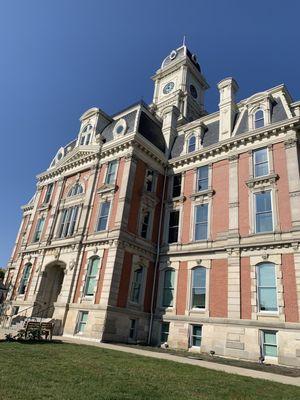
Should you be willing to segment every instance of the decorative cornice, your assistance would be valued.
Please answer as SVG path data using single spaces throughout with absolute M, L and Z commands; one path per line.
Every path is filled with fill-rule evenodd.
M 298 141 L 297 140 L 296 138 L 290 138 L 284 142 L 285 147 L 286 149 L 291 148 L 296 146 Z
M 269 184 L 274 184 L 279 177 L 278 174 L 273 173 L 268 175 L 254 178 L 252 178 L 247 181 L 246 180 L 246 185 L 250 188 L 254 188 L 262 185 Z

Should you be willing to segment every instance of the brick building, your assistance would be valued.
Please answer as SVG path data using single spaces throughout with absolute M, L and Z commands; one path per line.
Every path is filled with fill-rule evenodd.
M 236 103 L 235 95 L 239 87 L 233 78 L 223 79 L 218 85 L 220 95 L 219 110 L 211 115 L 205 111 L 204 94 L 209 87 L 195 56 L 184 45 L 170 53 L 154 76 L 154 94 L 152 104 L 137 103 L 111 117 L 98 108 L 91 108 L 81 116 L 79 133 L 75 140 L 59 149 L 48 169 L 37 177 L 37 190 L 30 202 L 23 207 L 23 218 L 6 276 L 6 284 L 11 285 L 6 304 L 15 313 L 55 319 L 62 335 L 101 340 L 161 343 L 168 342 L 169 347 L 182 348 L 257 361 L 262 354 L 269 362 L 300 366 L 300 197 L 299 150 L 300 102 L 294 102 L 283 84 Z

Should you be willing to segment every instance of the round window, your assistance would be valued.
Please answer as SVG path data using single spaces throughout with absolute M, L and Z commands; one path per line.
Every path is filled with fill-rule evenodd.
M 117 134 L 121 134 L 124 130 L 124 126 L 123 125 L 119 125 L 118 127 L 117 125 L 116 132 Z

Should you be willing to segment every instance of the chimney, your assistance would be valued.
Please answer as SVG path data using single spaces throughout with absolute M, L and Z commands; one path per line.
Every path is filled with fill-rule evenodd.
M 220 131 L 219 139 L 222 140 L 230 138 L 232 134 L 234 121 L 237 109 L 235 101 L 235 95 L 238 89 L 238 85 L 234 78 L 230 77 L 224 79 L 219 82 L 217 86 L 219 90 L 220 94 L 220 101 L 219 105 L 220 115 L 220 122 L 219 133 Z

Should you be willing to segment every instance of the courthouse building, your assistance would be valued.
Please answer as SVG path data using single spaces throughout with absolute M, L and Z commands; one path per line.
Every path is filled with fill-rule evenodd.
M 37 176 L 37 189 L 32 199 L 23 208 L 23 217 L 4 283 L 10 287 L 6 302 L 8 310 L 19 316 L 40 316 L 55 320 L 59 334 L 100 341 L 137 342 L 156 344 L 167 343 L 170 348 L 180 348 L 257 361 L 262 357 L 269 362 L 300 367 L 300 194 L 299 157 L 300 101 L 294 103 L 283 83 L 241 101 L 236 102 L 237 82 L 232 78 L 225 78 L 218 83 L 220 98 L 217 112 L 208 114 L 205 109 L 204 93 L 209 87 L 195 55 L 184 45 L 168 54 L 152 78 L 154 82 L 153 102 L 149 105 L 139 102 L 111 116 L 98 108 L 91 108 L 81 116 L 79 132 L 73 141 L 60 148 L 46 171 Z

